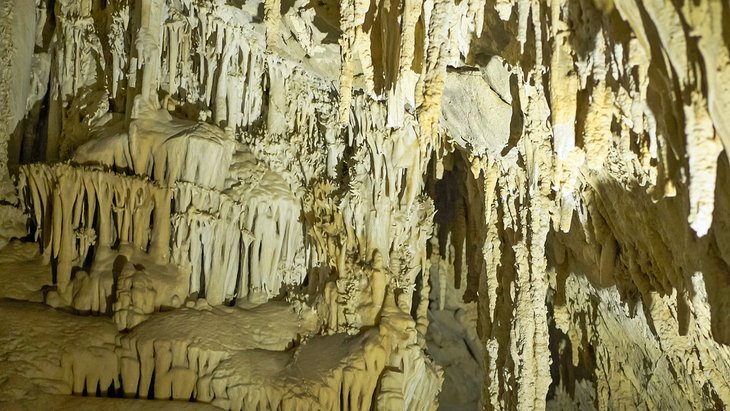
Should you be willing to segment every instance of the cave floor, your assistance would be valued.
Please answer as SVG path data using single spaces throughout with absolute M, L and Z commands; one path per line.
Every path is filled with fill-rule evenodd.
M 130 330 L 119 331 L 109 315 L 81 314 L 70 309 L 51 308 L 42 302 L 42 289 L 50 278 L 50 266 L 44 264 L 35 244 L 13 243 L 0 251 L 0 359 L 0 409 L 7 409 L 150 409 L 210 409 L 210 403 L 219 407 L 236 409 L 244 397 L 271 404 L 282 400 L 278 395 L 300 397 L 316 405 L 320 396 L 339 381 L 354 357 L 362 358 L 369 341 L 377 338 L 377 328 L 353 336 L 342 334 L 307 337 L 317 332 L 316 315 L 312 312 L 298 312 L 289 303 L 273 301 L 259 305 L 223 306 L 212 307 L 203 300 L 189 301 L 179 309 L 157 312 Z M 124 398 L 177 400 L 170 402 L 124 400 Z

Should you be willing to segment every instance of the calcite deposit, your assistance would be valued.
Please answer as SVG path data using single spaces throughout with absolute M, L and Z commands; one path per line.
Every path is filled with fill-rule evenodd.
M 0 378 L 0 409 L 220 408 L 238 410 L 365 410 L 724 409 L 730 406 L 730 198 L 730 115 L 730 4 L 719 0 L 402 0 L 398 1 L 258 0 L 0 0 Z

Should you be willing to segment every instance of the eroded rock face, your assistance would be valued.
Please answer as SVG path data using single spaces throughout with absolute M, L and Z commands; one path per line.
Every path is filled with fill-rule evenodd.
M 0 352 L 18 356 L 0 387 L 11 399 L 28 386 L 55 394 L 93 392 L 164 399 L 194 399 L 224 408 L 389 409 L 463 409 L 627 408 L 712 409 L 730 404 L 730 333 L 727 326 L 730 250 L 727 239 L 730 125 L 724 111 L 730 106 L 730 7 L 720 1 L 556 0 L 319 2 L 167 0 L 8 2 L 0 4 L 0 240 L 0 267 L 29 274 L 0 275 L 0 295 L 33 302 L 3 303 L 11 329 L 0 336 Z M 22 317 L 50 320 L 48 329 L 59 335 L 57 348 L 27 337 L 22 350 L 15 345 L 19 334 L 38 335 L 38 326 L 25 326 Z M 79 335 L 98 334 L 87 345 Z

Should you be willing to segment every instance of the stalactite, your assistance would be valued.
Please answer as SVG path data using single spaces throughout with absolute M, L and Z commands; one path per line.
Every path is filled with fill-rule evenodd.
M 75 168 L 62 164 L 54 166 L 29 165 L 23 168 L 24 185 L 27 189 L 28 207 L 32 212 L 39 231 L 53 239 L 49 249 L 58 260 L 59 268 L 57 276 L 59 291 L 67 301 L 70 296 L 65 294 L 72 281 L 70 269 L 83 263 L 79 256 L 86 255 L 88 246 L 110 247 L 117 241 L 133 244 L 137 250 L 146 251 L 160 263 L 174 262 L 191 270 L 187 293 L 204 292 L 210 303 L 219 304 L 237 296 L 236 283 L 241 282 L 249 285 L 243 295 L 255 290 L 269 298 L 279 294 L 281 283 L 292 280 L 300 284 L 304 279 L 303 273 L 284 276 L 281 261 L 296 261 L 300 246 L 294 239 L 301 237 L 301 227 L 297 222 L 299 208 L 284 182 L 270 172 L 262 181 L 263 187 L 242 185 L 248 193 L 234 192 L 222 193 L 189 183 L 177 183 L 171 189 L 148 180 L 91 169 Z M 78 232 L 92 229 L 99 233 L 98 240 L 77 250 L 74 240 Z M 239 177 L 244 178 L 251 173 L 264 170 L 239 168 Z M 270 204 L 270 190 L 279 190 L 274 205 Z M 244 250 L 245 264 L 239 261 L 239 254 L 233 250 Z M 46 220 L 48 206 L 55 210 L 51 220 Z M 176 245 L 170 253 L 167 246 L 171 242 Z M 199 281 L 202 274 L 205 279 L 203 290 Z M 243 199 L 243 204 L 230 195 Z M 255 238 L 255 248 L 249 248 Z

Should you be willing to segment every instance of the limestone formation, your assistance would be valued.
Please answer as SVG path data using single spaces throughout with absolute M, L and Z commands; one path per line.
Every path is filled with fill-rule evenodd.
M 341 410 L 723 409 L 730 406 L 730 236 L 730 161 L 730 5 L 721 0 L 402 0 L 398 1 L 166 0 L 0 0 L 0 322 L 0 408 L 217 408 L 241 410 Z

